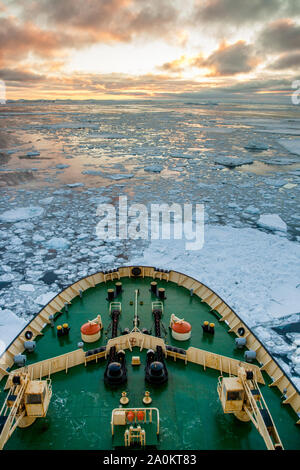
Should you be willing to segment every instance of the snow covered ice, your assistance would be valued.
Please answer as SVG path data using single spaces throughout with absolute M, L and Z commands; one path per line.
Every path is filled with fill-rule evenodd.
M 262 214 L 259 219 L 257 223 L 259 226 L 268 229 L 272 231 L 281 231 L 285 232 L 287 229 L 286 223 L 276 214 Z
M 0 152 L 0 348 L 4 349 L 30 318 L 65 287 L 82 277 L 101 270 L 139 262 L 182 271 L 195 277 L 217 292 L 242 317 L 274 355 L 293 380 L 300 386 L 299 341 L 298 333 L 300 302 L 299 259 L 300 226 L 299 205 L 300 177 L 299 143 L 300 124 L 295 107 L 264 109 L 262 105 L 251 104 L 251 114 L 242 104 L 200 103 L 196 106 L 183 102 L 132 102 L 120 107 L 118 103 L 69 103 L 44 101 L 32 103 L 9 103 L 0 109 L 1 132 L 5 135 L 6 147 Z M 196 252 L 185 252 L 183 241 L 99 240 L 96 235 L 97 207 L 100 203 L 114 204 L 120 195 L 128 195 L 128 203 L 159 204 L 203 203 L 205 207 L 205 240 L 203 250 Z
M 25 220 L 40 216 L 44 211 L 44 209 L 40 207 L 23 207 L 19 208 L 6 211 L 1 214 L 0 215 L 0 221 L 3 222 L 16 222 L 21 220 Z

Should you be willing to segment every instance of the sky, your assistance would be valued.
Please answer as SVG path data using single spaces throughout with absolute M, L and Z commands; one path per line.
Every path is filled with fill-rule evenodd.
M 104 99 L 108 100 L 127 99 L 180 99 L 189 100 L 229 98 L 237 99 L 264 98 L 281 99 L 292 95 L 292 82 L 300 79 L 300 0 L 0 0 L 0 78 L 6 85 L 6 99 Z

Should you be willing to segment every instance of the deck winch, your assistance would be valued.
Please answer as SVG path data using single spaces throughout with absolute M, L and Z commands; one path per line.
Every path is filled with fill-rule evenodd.
M 157 345 L 155 353 L 154 350 L 150 349 L 147 352 L 146 364 L 145 371 L 145 378 L 147 382 L 153 385 L 160 385 L 167 382 L 168 378 L 168 373 L 167 368 L 165 364 L 163 351 L 161 347 Z

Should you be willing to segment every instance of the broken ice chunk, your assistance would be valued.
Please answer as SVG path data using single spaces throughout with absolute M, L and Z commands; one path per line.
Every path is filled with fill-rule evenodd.
M 287 226 L 285 222 L 281 219 L 279 215 L 275 214 L 265 214 L 261 215 L 257 223 L 257 225 L 263 228 L 273 231 L 279 231 L 286 232 L 287 230 Z
M 245 145 L 244 149 L 245 148 L 249 150 L 255 151 L 259 151 L 268 150 L 268 145 L 264 143 L 260 142 L 252 141 L 250 141 Z
M 280 145 L 284 147 L 290 152 L 293 154 L 300 155 L 300 139 L 281 139 L 278 141 Z
M 44 209 L 40 207 L 36 206 L 30 206 L 28 207 L 23 207 L 6 211 L 0 215 L 0 220 L 3 222 L 15 222 L 32 218 L 40 216 L 44 213 Z
M 63 238 L 60 238 L 54 237 L 52 238 L 46 242 L 46 246 L 51 249 L 59 250 L 63 250 L 68 248 L 69 247 L 69 243 L 67 239 Z
M 34 286 L 31 284 L 22 284 L 19 286 L 19 290 L 26 292 L 34 292 L 35 290 Z
M 65 169 L 71 166 L 67 164 L 57 164 L 55 167 L 58 169 Z
M 39 156 L 40 154 L 40 152 L 36 151 L 31 151 L 27 153 L 26 156 L 30 158 L 31 157 Z
M 36 303 L 43 306 L 49 303 L 57 294 L 56 292 L 47 292 L 49 293 L 42 294 L 37 298 L 35 300 Z
M 152 164 L 154 165 L 150 165 L 144 168 L 144 171 L 148 172 L 159 173 L 163 170 L 163 166 L 156 164 Z
M 252 164 L 254 160 L 250 157 L 235 157 L 237 158 L 231 157 L 218 157 L 215 159 L 215 163 L 224 166 L 232 168 L 248 164 Z
M 83 183 L 77 182 L 79 183 L 73 183 L 65 185 L 71 188 L 79 187 L 83 187 L 84 185 L 84 183 Z
M 45 204 L 51 204 L 51 202 L 52 202 L 54 198 L 52 197 L 47 197 L 49 198 L 45 198 L 39 201 L 40 203 Z

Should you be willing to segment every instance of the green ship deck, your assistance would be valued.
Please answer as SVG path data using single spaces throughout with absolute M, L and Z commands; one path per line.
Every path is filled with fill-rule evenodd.
M 156 420 L 151 424 L 141 425 L 146 431 L 146 446 L 158 449 L 178 450 L 189 449 L 265 449 L 265 443 L 251 422 L 242 422 L 230 414 L 224 414 L 217 392 L 217 384 L 220 371 L 194 363 L 170 357 L 165 360 L 168 371 L 168 382 L 160 387 L 145 383 L 145 367 L 147 348 L 141 350 L 135 345 L 132 349 L 125 349 L 128 379 L 126 384 L 115 388 L 105 385 L 103 377 L 106 365 L 105 358 L 79 365 L 51 374 L 53 393 L 46 418 L 37 419 L 29 428 L 17 428 L 5 445 L 5 449 L 116 449 L 124 446 L 124 426 L 115 426 L 114 438 L 111 432 L 111 420 L 112 410 L 120 407 L 121 392 L 126 391 L 130 402 L 122 408 L 135 408 L 144 407 L 142 400 L 147 389 L 153 400 L 150 406 L 158 409 L 160 414 L 160 435 L 156 436 Z M 194 347 L 244 362 L 244 350 L 236 348 L 235 342 L 236 334 L 225 321 L 219 321 L 223 316 L 185 287 L 179 286 L 177 282 L 155 279 L 160 287 L 165 288 L 167 298 L 163 301 L 164 307 L 162 321 L 167 332 L 161 335 L 166 344 L 186 349 Z M 84 343 L 84 351 L 106 345 L 111 333 L 104 335 L 111 321 L 106 289 L 114 288 L 117 278 L 85 289 L 81 296 L 75 296 L 66 308 L 62 308 L 55 315 L 55 328 L 48 324 L 42 330 L 43 334 L 35 337 L 36 351 L 27 354 L 27 365 L 76 350 L 81 339 L 80 326 L 100 314 L 104 326 L 100 340 L 91 344 Z M 133 328 L 135 291 L 139 289 L 138 304 L 139 328 L 153 329 L 152 302 L 157 300 L 150 291 L 151 276 L 133 278 L 125 275 L 121 277 L 123 292 L 113 300 L 121 302 L 122 308 L 119 323 L 121 330 Z M 282 392 L 276 387 L 269 387 L 272 381 L 268 374 L 262 371 L 265 384 L 259 384 L 285 449 L 300 449 L 300 426 L 296 425 L 297 415 L 292 407 L 283 403 Z M 182 343 L 173 339 L 169 327 L 171 313 L 190 322 L 192 329 L 192 338 Z M 70 328 L 69 336 L 57 338 L 56 326 L 67 322 Z M 215 335 L 203 334 L 202 325 L 205 320 L 215 323 Z M 4 376 L 0 384 L 0 403 L 1 407 L 6 395 L 4 388 L 8 376 Z M 141 366 L 131 366 L 131 356 L 141 356 Z

